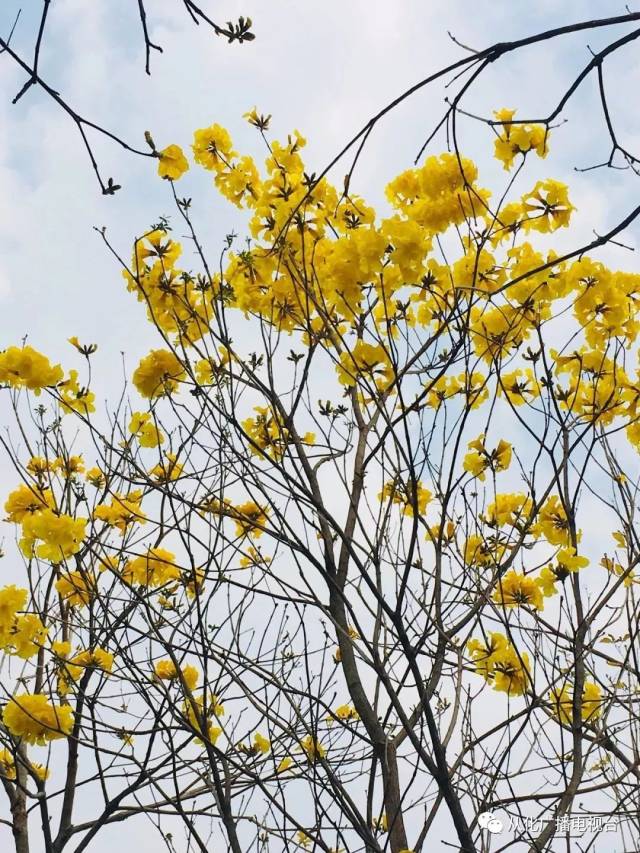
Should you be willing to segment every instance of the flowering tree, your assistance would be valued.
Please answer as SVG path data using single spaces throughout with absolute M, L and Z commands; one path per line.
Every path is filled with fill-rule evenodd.
M 178 145 L 152 151 L 174 199 L 187 251 L 165 219 L 142 233 L 127 263 L 110 244 L 130 290 L 158 334 L 158 343 L 131 373 L 132 387 L 108 413 L 97 413 L 89 373 L 97 345 L 70 339 L 85 372 L 63 369 L 29 346 L 9 345 L 0 355 L 0 381 L 17 423 L 16 440 L 2 439 L 18 478 L 4 505 L 24 566 L 22 583 L 0 589 L 0 643 L 4 651 L 1 776 L 16 850 L 85 850 L 108 825 L 145 815 L 172 850 L 183 832 L 185 849 L 421 851 L 443 837 L 463 851 L 488 850 L 488 824 L 476 816 L 500 807 L 518 824 L 512 843 L 544 851 L 577 801 L 626 832 L 637 822 L 638 740 L 637 582 L 638 316 L 639 274 L 610 269 L 581 250 L 559 256 L 545 244 L 574 214 L 567 186 L 550 178 L 516 193 L 515 179 L 530 158 L 547 156 L 550 130 L 500 109 L 493 119 L 495 155 L 510 175 L 507 189 L 491 195 L 473 162 L 456 151 L 428 157 L 386 186 L 389 210 L 379 215 L 345 183 L 342 191 L 305 170 L 297 131 L 282 143 L 269 139 L 269 118 L 254 111 L 247 117 L 267 145 L 265 169 L 236 151 L 228 132 L 217 124 L 194 133 L 193 160 L 212 174 L 217 191 L 249 216 L 246 242 L 229 237 L 216 266 L 205 256 L 188 201 L 176 189 L 190 162 Z

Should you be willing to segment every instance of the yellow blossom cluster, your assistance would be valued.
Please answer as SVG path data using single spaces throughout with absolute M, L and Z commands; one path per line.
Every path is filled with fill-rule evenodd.
M 571 725 L 573 717 L 573 692 L 569 684 L 565 683 L 560 687 L 552 689 L 549 699 L 551 704 L 551 711 L 554 717 L 564 724 Z M 584 721 L 594 722 L 601 714 L 603 701 L 601 688 L 594 682 L 586 680 L 584 684 L 581 705 L 581 716 Z
M 418 515 L 422 516 L 426 514 L 427 504 L 432 500 L 432 492 L 423 485 L 419 480 L 415 482 L 415 489 L 411 480 L 405 481 L 396 478 L 396 480 L 385 483 L 382 491 L 378 496 L 378 500 L 390 500 L 394 503 L 401 505 L 403 514 L 413 517 L 414 513 L 414 505 L 417 509 Z
M 127 561 L 122 570 L 121 577 L 124 583 L 131 585 L 137 584 L 149 587 L 159 587 L 180 578 L 180 571 L 175 561 L 175 555 L 165 549 L 158 547 L 150 547 L 146 553 Z
M 485 641 L 474 639 L 470 640 L 467 646 L 470 655 L 475 664 L 476 672 L 484 677 L 486 681 L 492 685 L 495 690 L 505 692 L 509 695 L 521 695 L 526 691 L 530 683 L 530 665 L 527 653 L 519 653 L 508 638 L 498 632 L 492 632 Z
M 486 376 L 476 370 L 470 373 L 462 374 L 457 376 L 444 374 L 426 384 L 426 405 L 436 409 L 448 400 L 457 397 L 462 397 L 470 410 L 476 409 L 486 401 L 489 395 Z
M 512 454 L 512 448 L 511 444 L 501 439 L 495 449 L 488 451 L 485 445 L 485 435 L 481 433 L 479 437 L 469 442 L 468 447 L 469 451 L 463 461 L 463 468 L 473 476 L 483 481 L 487 470 L 495 472 L 507 470 L 511 462 Z
M 56 386 L 63 378 L 63 372 L 60 365 L 52 366 L 48 359 L 30 346 L 20 348 L 12 346 L 0 353 L 0 383 L 5 383 L 14 388 L 26 388 L 38 394 L 45 388 Z
M 150 469 L 149 474 L 156 482 L 162 483 L 177 480 L 181 477 L 183 470 L 183 465 L 178 462 L 175 453 L 168 452 L 160 462 Z
M 496 126 L 497 125 L 501 128 L 495 142 L 495 158 L 503 163 L 505 170 L 510 170 L 518 154 L 524 155 L 533 150 L 541 157 L 546 157 L 548 150 L 547 145 L 549 132 L 545 125 L 521 123 L 514 119 L 517 110 L 504 108 L 494 112 Z
M 8 780 L 15 780 L 17 775 L 15 758 L 8 748 L 0 749 L 0 776 Z M 48 768 L 41 764 L 31 762 L 22 755 L 19 760 L 26 768 L 30 772 L 42 783 L 51 776 Z
M 263 173 L 251 157 L 239 155 L 226 128 L 216 124 L 195 131 L 192 149 L 195 162 L 213 173 L 215 186 L 224 197 L 250 212 L 251 246 L 228 254 L 228 264 L 221 277 L 201 282 L 176 267 L 182 250 L 164 227 L 155 228 L 135 244 L 133 268 L 125 273 L 129 285 L 147 305 L 154 323 L 188 347 L 209 328 L 217 298 L 247 314 L 256 314 L 282 331 L 298 330 L 309 345 L 321 341 L 334 350 L 338 380 L 348 388 L 362 384 L 371 393 L 393 393 L 397 370 L 383 337 L 397 335 L 400 315 L 410 325 L 429 326 L 438 333 L 448 314 L 464 306 L 469 318 L 469 335 L 475 354 L 491 367 L 516 354 L 555 310 L 555 303 L 570 298 L 574 315 L 584 332 L 584 344 L 575 354 L 551 353 L 551 366 L 559 382 L 552 390 L 560 405 L 583 419 L 607 425 L 619 415 L 627 419 L 629 439 L 640 447 L 640 427 L 637 423 L 638 384 L 604 354 L 613 338 L 630 345 L 637 338 L 636 295 L 640 290 L 640 275 L 614 272 L 585 256 L 569 264 L 518 240 L 520 234 L 547 233 L 568 225 L 574 210 L 566 185 L 552 179 L 540 180 L 517 200 L 507 200 L 496 210 L 489 208 L 490 193 L 478 185 L 478 168 L 469 160 L 456 154 L 433 156 L 392 180 L 386 189 L 394 214 L 378 222 L 375 211 L 346 187 L 341 194 L 324 178 L 316 182 L 306 171 L 301 154 L 306 143 L 297 131 L 283 143 L 271 141 Z M 515 119 L 515 110 L 503 109 L 495 112 L 495 156 L 508 169 L 530 152 L 544 158 L 548 152 L 549 128 Z M 175 393 L 185 377 L 185 365 L 168 350 L 155 350 L 142 360 L 133 381 L 145 397 Z M 477 372 L 469 375 L 444 374 L 427 384 L 426 403 L 435 408 L 454 395 L 476 408 L 490 396 L 486 377 Z M 531 366 L 517 365 L 497 376 L 497 390 L 512 406 L 532 405 L 541 394 L 540 376 Z M 259 411 L 248 428 L 253 444 L 275 458 L 282 452 L 287 430 L 270 411 Z M 433 238 L 467 221 L 476 221 L 482 241 L 464 236 L 462 255 L 446 266 L 432 258 Z M 359 333 L 353 345 L 345 345 L 345 336 L 370 297 L 376 298 L 372 314 L 380 335 L 370 341 Z M 188 165 L 178 145 L 159 151 L 161 174 L 176 180 Z M 224 362 L 200 358 L 195 367 L 198 383 L 214 383 Z M 263 135 L 268 127 L 255 109 L 245 116 Z M 468 464 L 483 473 L 478 455 Z M 407 295 L 403 310 L 396 296 L 401 290 Z
M 77 370 L 70 370 L 66 380 L 61 365 L 52 365 L 48 358 L 30 346 L 26 345 L 20 348 L 12 346 L 0 353 L 0 383 L 15 388 L 25 388 L 32 391 L 38 396 L 44 388 L 56 389 L 62 412 L 75 412 L 86 415 L 95 410 L 94 401 L 96 396 L 86 387 L 79 384 Z
M 326 756 L 326 749 L 319 741 L 319 740 L 311 735 L 307 735 L 300 743 L 300 745 L 310 763 L 314 763 Z
M 544 604 L 542 592 L 535 578 L 519 573 L 512 569 L 507 572 L 499 581 L 493 596 L 493 600 L 500 605 L 507 608 L 529 606 L 539 610 L 543 610 Z
M 21 484 L 14 491 L 10 493 L 5 503 L 4 508 L 7 515 L 5 521 L 21 524 L 28 515 L 40 512 L 47 508 L 55 509 L 54 499 L 50 489 L 43 489 L 27 484 Z
M 172 394 L 177 388 L 179 380 L 185 376 L 185 369 L 175 354 L 167 350 L 152 350 L 147 356 L 143 358 L 133 374 L 132 380 L 135 387 L 143 397 L 153 398 Z
M 158 428 L 153 420 L 150 412 L 134 412 L 129 423 L 129 432 L 136 437 L 141 447 L 149 448 L 153 448 L 158 446 L 164 442 L 165 438 L 163 434 Z
M 141 508 L 142 492 L 138 490 L 133 490 L 126 495 L 115 492 L 110 503 L 98 505 L 94 511 L 94 518 L 105 522 L 108 526 L 117 528 L 123 535 L 129 526 L 136 523 L 145 524 L 146 517 Z
M 253 538 L 261 537 L 264 528 L 268 521 L 268 509 L 251 500 L 235 505 L 226 500 L 220 501 L 216 498 L 205 500 L 201 506 L 201 512 L 209 512 L 235 520 L 235 532 L 237 537 L 247 536 Z M 258 563 L 265 563 L 256 551 L 254 556 Z M 250 550 L 249 555 L 254 552 Z
M 185 686 L 192 692 L 197 685 L 200 675 L 198 670 L 195 666 L 187 664 L 183 667 L 176 666 L 171 659 L 164 659 L 157 662 L 154 667 L 154 673 L 160 680 L 175 681 Z
M 218 738 L 222 733 L 222 728 L 213 721 L 225 715 L 225 709 L 219 698 L 214 694 L 201 694 L 196 697 L 192 696 L 186 697 L 182 710 L 188 727 L 199 734 L 195 741 L 200 744 L 205 739 L 214 746 Z
M 81 650 L 71 657 L 71 643 L 67 641 L 53 641 L 52 650 L 58 659 L 58 675 L 57 688 L 60 695 L 65 696 L 69 693 L 71 686 L 79 681 L 82 676 L 89 670 L 99 670 L 107 675 L 111 673 L 113 667 L 114 655 L 101 647 Z
M 78 607 L 87 606 L 95 596 L 97 592 L 97 580 L 91 572 L 76 570 L 68 572 L 61 573 L 55 584 L 56 590 L 64 601 L 71 607 Z
M 70 734 L 73 728 L 74 716 L 71 707 L 67 705 L 57 705 L 53 703 L 43 694 L 22 693 L 13 695 L 3 710 L 2 719 L 3 723 L 11 734 L 22 739 L 28 743 L 43 745 L 50 741 L 64 737 Z
M 48 508 L 28 515 L 22 520 L 22 536 L 19 542 L 20 548 L 27 558 L 35 556 L 53 563 L 59 563 L 78 552 L 82 546 L 85 535 L 87 519 L 83 518 L 75 518 L 66 514 L 58 514 L 53 510 Z
M 252 453 L 261 456 L 265 455 L 270 457 L 275 461 L 280 461 L 285 456 L 287 449 L 293 442 L 293 438 L 283 422 L 281 415 L 272 408 L 258 406 L 253 408 L 256 415 L 241 422 L 241 426 L 251 441 L 249 446 Z M 316 439 L 313 432 L 308 432 L 299 438 L 304 445 L 312 445 Z
M 28 597 L 28 590 L 17 588 L 14 584 L 0 588 L 0 650 L 27 659 L 38 654 L 46 639 L 48 632 L 47 628 L 36 614 L 24 612 Z
M 52 489 L 45 485 L 46 480 L 59 472 L 67 481 L 83 470 L 83 460 L 79 455 L 66 458 L 59 457 L 49 462 L 37 457 L 31 459 L 25 468 L 35 481 L 21 484 L 7 496 L 4 506 L 7 521 L 21 525 L 19 544 L 22 553 L 28 558 L 37 557 L 55 564 L 63 562 L 81 549 L 85 536 L 87 519 L 59 512 Z

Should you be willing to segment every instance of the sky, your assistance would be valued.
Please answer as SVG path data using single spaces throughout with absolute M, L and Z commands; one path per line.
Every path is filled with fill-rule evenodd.
M 202 26 L 195 28 L 179 0 L 157 0 L 148 4 L 151 36 L 165 51 L 152 54 L 152 76 L 146 76 L 140 23 L 131 0 L 57 0 L 52 5 L 39 67 L 42 75 L 81 114 L 113 131 L 134 146 L 144 148 L 144 130 L 151 131 L 159 148 L 174 142 L 188 148 L 194 129 L 217 122 L 228 127 L 239 150 L 261 154 L 260 138 L 241 116 L 252 107 L 272 115 L 273 137 L 283 137 L 296 127 L 309 141 L 305 156 L 311 171 L 319 172 L 374 113 L 415 82 L 465 54 L 447 33 L 475 49 L 581 19 L 625 13 L 624 3 L 607 0 L 540 0 L 535 4 L 512 0 L 269 0 L 202 0 L 201 5 L 220 21 L 251 15 L 257 40 L 245 45 L 228 45 Z M 7 56 L 0 56 L 0 350 L 27 337 L 30 343 L 67 367 L 80 367 L 80 358 L 65 340 L 72 335 L 100 345 L 93 362 L 96 395 L 113 399 L 123 383 L 121 352 L 130 370 L 156 341 L 139 305 L 125 287 L 118 268 L 93 228 L 105 226 L 115 248 L 128 258 L 133 240 L 161 215 L 174 212 L 168 185 L 157 177 L 155 161 L 129 154 L 114 143 L 92 136 L 102 173 L 124 187 L 113 197 L 102 197 L 76 127 L 45 94 L 33 87 L 15 107 L 10 102 L 25 78 Z M 549 160 L 531 165 L 523 191 L 537 178 L 550 175 L 569 182 L 578 213 L 571 240 L 603 232 L 637 203 L 636 177 L 628 172 L 574 170 L 607 159 L 609 150 L 593 84 L 589 81 L 566 111 L 567 122 L 553 131 Z M 521 116 L 544 115 L 589 56 L 587 43 L 595 50 L 605 36 L 596 33 L 533 49 L 512 60 L 494 64 L 471 95 L 466 108 L 486 116 L 501 106 L 517 107 Z M 443 87 L 435 85 L 405 102 L 378 125 L 356 170 L 352 189 L 374 203 L 382 201 L 385 182 L 411 163 L 443 112 Z M 193 197 L 194 220 L 208 250 L 216 257 L 229 230 L 242 228 L 242 217 L 216 194 L 207 177 L 193 167 L 180 183 L 180 194 Z M 606 70 L 612 109 L 629 149 L 640 150 L 640 126 L 627 105 L 640 89 L 640 60 L 629 50 Z M 460 126 L 463 151 L 480 163 L 482 184 L 506 180 L 491 158 L 491 131 L 474 120 L 462 121 Z M 25 57 L 31 52 L 40 4 L 32 0 L 22 14 L 12 44 Z M 601 254 L 611 262 L 638 271 L 638 255 L 615 247 Z M 0 31 L 6 35 L 21 4 L 18 0 L 4 0 L 0 7 Z M 350 163 L 346 159 L 331 174 L 338 185 Z M 638 244 L 638 225 L 623 238 L 632 248 Z M 445 138 L 437 137 L 428 153 L 444 150 Z M 0 479 L 9 478 L 6 460 L 1 460 Z M 0 429 L 8 422 L 0 410 Z

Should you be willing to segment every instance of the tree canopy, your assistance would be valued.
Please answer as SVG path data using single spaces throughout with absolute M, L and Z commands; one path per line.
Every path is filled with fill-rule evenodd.
M 416 164 L 393 177 L 377 210 L 356 192 L 353 166 L 341 183 L 305 164 L 302 133 L 273 139 L 268 114 L 247 112 L 246 137 L 236 140 L 218 123 L 195 130 L 191 151 L 145 136 L 149 153 L 175 212 L 142 227 L 126 254 L 99 228 L 105 254 L 158 343 L 132 368 L 120 398 L 103 403 L 91 375 L 102 342 L 70 337 L 68 363 L 58 364 L 27 341 L 8 341 L 0 354 L 0 391 L 14 426 L 0 441 L 16 472 L 3 504 L 14 535 L 5 555 L 20 569 L 21 582 L 0 586 L 0 648 L 3 653 L 0 738 L 3 829 L 11 828 L 17 853 L 90 850 L 99 832 L 147 819 L 168 850 L 421 852 L 440 842 L 465 852 L 486 850 L 508 817 L 511 843 L 536 852 L 569 838 L 572 807 L 591 815 L 593 832 L 615 832 L 625 843 L 638 837 L 638 521 L 640 271 L 605 266 L 597 251 L 634 220 L 636 210 L 589 244 L 553 249 L 578 216 L 569 185 L 552 177 L 530 181 L 527 167 L 547 158 L 561 129 L 553 124 L 580 81 L 593 72 L 600 83 L 606 48 L 589 66 L 551 114 L 536 122 L 497 104 L 482 141 L 500 166 L 505 181 L 486 187 L 476 152 L 459 150 L 455 127 L 468 80 L 448 107 L 449 150 L 422 150 Z M 216 258 L 205 253 L 193 202 L 181 195 L 181 179 L 192 168 L 245 217 L 241 235 L 230 233 Z M 461 65 L 475 73 L 512 48 L 501 44 Z M 355 157 L 391 104 L 344 148 Z M 638 161 L 611 134 L 614 151 L 634 170 Z M 250 133 L 264 148 L 264 162 L 248 153 Z

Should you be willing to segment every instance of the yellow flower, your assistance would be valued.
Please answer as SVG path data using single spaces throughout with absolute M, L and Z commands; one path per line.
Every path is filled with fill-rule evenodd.
M 220 702 L 216 695 L 210 694 L 208 698 L 205 713 L 204 697 L 200 696 L 185 700 L 183 707 L 183 712 L 190 727 L 194 728 L 200 736 L 196 742 L 202 742 L 202 737 L 206 737 L 214 746 L 217 739 L 222 732 L 222 729 L 211 722 L 211 718 L 224 716 L 225 712 L 224 706 Z M 203 728 L 200 718 L 205 717 Z
M 539 385 L 534 373 L 530 368 L 523 370 L 519 368 L 509 373 L 501 374 L 500 378 L 499 393 L 504 393 L 507 398 L 513 405 L 518 406 L 532 402 L 535 398 L 539 396 Z
M 249 501 L 229 509 L 226 513 L 235 520 L 236 526 L 236 536 L 240 537 L 245 536 L 257 537 L 261 536 L 264 531 L 259 528 L 266 526 L 268 519 L 267 509 L 261 507 L 253 501 Z
M 34 390 L 37 396 L 43 388 L 54 386 L 63 379 L 63 372 L 60 365 L 52 366 L 46 357 L 31 347 L 27 346 L 20 348 L 13 346 L 0 353 L 0 383 L 6 383 L 12 387 Z
M 585 681 L 582 700 L 582 716 L 583 720 L 588 721 L 595 720 L 600 716 L 603 702 L 601 688 L 594 682 Z
M 226 169 L 220 169 L 214 180 L 216 186 L 222 195 L 241 209 L 245 201 L 248 207 L 255 206 L 261 184 L 258 170 L 252 158 L 245 155 Z
M 50 463 L 44 457 L 32 457 L 27 464 L 26 468 L 30 473 L 40 481 L 45 478 L 50 469 Z
M 186 590 L 187 594 L 190 598 L 195 598 L 196 595 L 200 593 L 204 586 L 206 578 L 206 573 L 204 569 L 195 567 L 193 568 L 186 569 L 182 572 L 180 580 Z
M 271 558 L 265 556 L 257 549 L 250 545 L 246 554 L 244 554 L 240 560 L 240 567 L 243 568 L 254 567 L 252 566 L 266 568 L 271 562 Z
M 551 565 L 542 568 L 536 580 L 542 592 L 543 596 L 548 597 L 556 594 L 557 590 L 556 583 L 559 579 Z
M 393 503 L 399 503 L 403 508 L 403 514 L 413 517 L 414 513 L 414 491 L 410 479 L 406 483 L 399 479 L 394 481 L 390 481 L 384 484 L 383 490 L 378 496 L 378 500 L 391 499 Z M 432 497 L 432 492 L 422 485 L 421 481 L 416 481 L 415 494 L 415 501 L 419 515 L 424 515 L 428 504 Z
M 56 471 L 60 471 L 66 477 L 72 477 L 76 474 L 82 473 L 85 469 L 83 456 L 79 455 L 72 455 L 67 457 L 58 457 L 54 460 L 53 467 Z
M 28 593 L 26 589 L 19 588 L 14 585 L 10 585 L 0 589 L 0 645 L 4 646 L 8 641 L 17 613 L 23 609 L 26 603 L 28 597 Z
M 94 518 L 103 521 L 111 527 L 117 527 L 124 536 L 128 525 L 135 523 L 145 524 L 146 517 L 141 508 L 142 493 L 138 491 L 131 491 L 127 496 L 115 493 L 110 504 L 99 504 L 94 511 Z
M 31 771 L 36 775 L 38 779 L 42 782 L 46 781 L 50 776 L 50 770 L 42 764 L 35 763 L 31 763 L 30 766 Z
M 483 567 L 497 565 L 503 557 L 507 547 L 496 537 L 492 536 L 485 538 L 477 534 L 472 534 L 466 539 L 463 555 L 465 564 Z
M 104 474 L 99 468 L 94 466 L 86 471 L 85 476 L 86 480 L 92 485 L 97 488 L 101 488 L 105 485 L 106 479 Z
M 382 344 L 371 344 L 359 339 L 351 351 L 343 352 L 340 357 L 340 361 L 337 367 L 337 371 L 339 382 L 348 387 L 352 387 L 356 385 L 360 376 L 369 382 L 374 382 L 381 391 L 387 388 L 393 380 L 393 369 L 388 356 Z
M 161 178 L 173 181 L 179 179 L 189 168 L 188 162 L 180 146 L 173 144 L 158 152 L 159 157 L 158 170 L 158 174 Z
M 305 753 L 310 763 L 313 763 L 319 759 L 325 758 L 326 750 L 317 739 L 308 734 L 300 743 L 300 745 Z
M 84 345 L 80 343 L 77 336 L 73 336 L 67 339 L 70 344 L 79 352 L 83 355 L 88 356 L 96 352 L 98 348 L 96 344 L 92 344 Z
M 37 654 L 43 646 L 47 636 L 48 630 L 36 614 L 24 614 L 17 617 L 12 629 L 10 640 L 5 647 L 6 652 L 15 653 L 19 658 L 27 659 Z
M 631 586 L 636 580 L 636 576 L 633 569 L 626 568 L 621 564 L 606 555 L 601 558 L 600 565 L 612 574 L 619 577 L 624 575 L 623 585 L 627 587 Z
M 175 664 L 169 659 L 165 659 L 156 663 L 154 670 L 157 677 L 163 680 L 178 680 L 183 684 L 187 686 L 190 691 L 193 691 L 199 680 L 199 671 L 195 666 L 187 665 L 184 667 L 176 668 Z
M 386 187 L 386 195 L 394 208 L 419 225 L 430 235 L 445 232 L 451 225 L 460 224 L 467 219 L 484 212 L 489 192 L 475 185 L 478 173 L 477 167 L 469 160 L 447 152 L 439 157 L 429 156 L 421 167 L 405 171 L 392 180 Z M 465 186 L 472 189 L 465 192 Z
M 308 849 L 312 841 L 311 837 L 301 830 L 297 832 L 296 839 L 298 845 L 303 847 L 304 849 Z
M 262 131 L 268 130 L 271 117 L 271 114 L 266 116 L 262 114 L 258 114 L 256 106 L 250 111 L 242 115 L 251 125 Z
M 549 695 L 553 716 L 562 723 L 570 725 L 573 718 L 573 692 L 568 685 L 564 684 L 561 688 L 553 688 Z M 582 696 L 581 717 L 583 721 L 593 721 L 600 716 L 603 702 L 601 689 L 595 682 L 585 681 Z
M 17 523 L 21 523 L 27 516 L 41 511 L 47 508 L 52 509 L 55 505 L 53 495 L 49 489 L 42 490 L 34 486 L 25 484 L 21 484 L 14 491 L 10 493 L 3 507 L 7 513 L 6 521 Z
M 232 141 L 228 131 L 217 124 L 198 130 L 194 134 L 194 142 L 192 146 L 195 161 L 207 169 L 218 170 L 225 167 L 237 155 L 233 148 Z
M 89 572 L 75 570 L 61 575 L 55 583 L 55 588 L 62 598 L 72 607 L 80 607 L 88 605 L 97 592 L 97 587 L 95 578 Z
M 162 586 L 170 581 L 180 579 L 180 570 L 175 562 L 175 555 L 165 549 L 150 547 L 145 556 L 139 556 L 126 562 L 122 572 L 122 581 L 128 584 L 138 584 L 150 587 L 157 587 Z
M 333 720 L 334 716 L 343 721 L 358 721 L 360 718 L 356 710 L 352 705 L 345 704 L 336 708 L 334 715 L 332 714 L 327 715 L 327 720 Z
M 56 515 L 50 508 L 24 518 L 22 526 L 22 537 L 19 543 L 22 552 L 29 558 L 35 556 L 53 563 L 58 563 L 78 552 L 82 546 L 85 535 L 87 519 L 83 518 L 74 518 L 68 515 Z
M 495 660 L 493 670 L 493 683 L 494 689 L 512 695 L 522 695 L 530 683 L 529 668 L 529 658 L 526 653 L 518 654 L 513 646 L 509 645 Z
M 511 568 L 500 580 L 493 595 L 493 601 L 507 608 L 518 607 L 528 605 L 539 610 L 544 608 L 543 596 L 540 587 L 535 579 L 518 573 Z
M 372 827 L 374 831 L 384 833 L 388 832 L 388 822 L 386 814 L 384 814 L 379 818 L 373 818 L 373 823 Z
M 488 507 L 483 519 L 487 524 L 493 527 L 503 527 L 507 525 L 518 527 L 528 519 L 532 506 L 531 498 L 523 493 L 498 493 Z
M 585 557 L 578 556 L 574 548 L 563 548 L 558 551 L 555 566 L 550 564 L 542 569 L 536 581 L 540 587 L 544 596 L 550 596 L 556 594 L 557 590 L 555 585 L 557 581 L 564 582 L 569 575 L 589 565 L 589 560 Z
M 113 654 L 100 647 L 97 647 L 92 650 L 84 650 L 80 652 L 69 661 L 70 664 L 84 670 L 91 667 L 101 670 L 106 673 L 111 673 L 114 659 Z
M 467 648 L 475 664 L 476 672 L 484 677 L 487 682 L 491 684 L 495 690 L 505 692 L 509 695 L 520 695 L 525 692 L 530 680 L 529 671 L 529 659 L 526 653 L 518 654 L 515 648 L 505 636 L 493 631 L 486 642 L 475 639 L 469 641 Z
M 253 407 L 257 415 L 241 422 L 241 427 L 251 440 L 249 447 L 251 453 L 257 455 L 267 455 L 278 461 L 284 457 L 290 440 L 289 430 L 284 426 L 278 413 L 268 407 Z
M 540 509 L 534 525 L 532 525 L 531 532 L 538 537 L 542 536 L 552 545 L 569 547 L 571 543 L 570 525 L 561 501 L 558 495 L 551 495 Z
M 117 735 L 124 745 L 129 746 L 133 746 L 134 741 L 134 737 L 130 731 L 123 729 L 117 733 Z
M 253 747 L 255 751 L 262 754 L 266 754 L 270 751 L 271 747 L 270 741 L 259 733 L 256 733 L 254 737 Z
M 575 209 L 568 200 L 568 187 L 562 183 L 549 179 L 542 181 L 538 181 L 531 192 L 522 197 L 522 205 L 527 214 L 527 218 L 523 221 L 523 227 L 527 230 L 535 230 L 545 233 L 552 232 L 561 227 L 565 227 L 569 225 L 571 214 Z
M 468 642 L 467 648 L 476 665 L 476 671 L 487 679 L 493 667 L 494 662 L 500 652 L 504 650 L 508 644 L 507 638 L 503 635 L 493 631 L 489 636 L 488 640 L 483 642 L 477 639 L 473 639 Z
M 425 539 L 433 544 L 441 542 L 444 547 L 452 543 L 455 539 L 456 529 L 455 523 L 448 518 L 443 525 L 435 525 L 429 526 Z
M 182 252 L 181 244 L 171 238 L 166 229 L 160 227 L 146 233 L 135 242 L 131 265 L 134 271 L 141 271 L 145 267 L 149 266 L 148 262 L 150 258 L 153 265 L 159 259 L 165 268 L 170 268 L 175 265 Z M 125 275 L 130 284 L 129 276 Z
M 281 773 L 286 771 L 292 766 L 293 762 L 292 758 L 286 755 L 279 763 L 276 769 L 276 773 Z
M 179 382 L 185 375 L 185 369 L 175 354 L 167 350 L 151 350 L 148 355 L 143 358 L 134 372 L 132 378 L 134 386 L 143 397 L 152 398 L 173 394 L 176 390 Z
M 129 431 L 138 438 L 139 443 L 141 447 L 150 448 L 157 447 L 165 441 L 165 437 L 153 422 L 151 413 L 147 412 L 134 412 L 129 423 Z
M 69 736 L 73 728 L 74 716 L 71 707 L 67 705 L 57 705 L 50 702 L 47 696 L 40 694 L 21 693 L 12 697 L 4 709 L 2 717 L 3 723 L 11 734 L 24 739 L 27 743 L 44 745 L 49 741 Z
M 496 448 L 492 451 L 486 450 L 483 433 L 479 437 L 469 442 L 468 447 L 471 452 L 466 454 L 463 461 L 463 469 L 482 481 L 485 479 L 485 473 L 489 468 L 495 472 L 506 470 L 510 466 L 512 455 L 512 445 L 504 440 L 500 440 Z
M 12 753 L 8 749 L 4 748 L 0 752 L 0 776 L 10 780 L 16 779 L 16 774 L 15 761 Z
M 60 658 L 64 660 L 68 659 L 71 651 L 71 642 L 67 640 L 58 640 L 52 642 L 52 650 L 55 655 Z
M 495 141 L 495 157 L 502 162 L 505 170 L 510 170 L 518 154 L 526 155 L 529 151 L 534 150 L 542 158 L 546 157 L 549 133 L 546 127 L 540 124 L 509 124 L 513 121 L 516 110 L 504 109 L 494 112 L 497 125 L 503 123 L 500 128 L 500 132 Z
M 183 466 L 177 462 L 176 455 L 170 452 L 166 454 L 164 459 L 148 471 L 150 476 L 160 483 L 164 483 L 179 479 L 183 471 Z
M 58 384 L 57 389 L 60 396 L 60 404 L 63 411 L 69 413 L 74 411 L 85 416 L 90 413 L 95 411 L 95 394 L 86 387 L 79 384 L 78 379 L 78 372 L 70 369 L 68 378 Z
M 427 383 L 425 387 L 427 388 L 426 404 L 433 408 L 438 408 L 447 400 L 461 393 L 462 387 L 458 378 L 452 376 L 442 375 L 435 380 Z
M 25 607 L 28 596 L 27 590 L 11 585 L 0 589 L 0 650 L 27 659 L 37 654 L 42 647 L 46 639 L 48 630 L 37 615 L 30 613 L 20 613 Z

